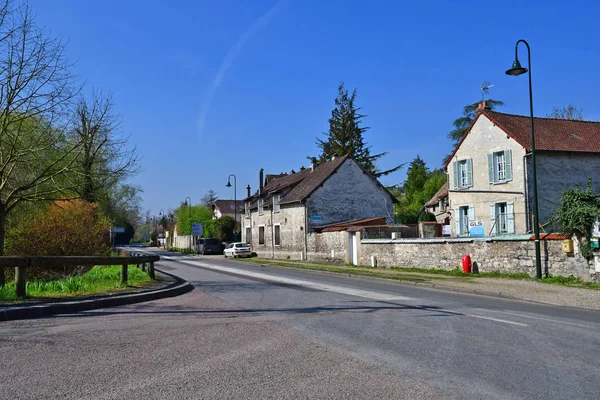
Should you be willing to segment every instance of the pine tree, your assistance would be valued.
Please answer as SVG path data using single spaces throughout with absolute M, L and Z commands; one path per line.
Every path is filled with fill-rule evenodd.
M 375 161 L 387 154 L 387 152 L 371 155 L 370 150 L 370 146 L 367 146 L 362 135 L 370 128 L 361 126 L 362 120 L 366 115 L 360 113 L 360 108 L 355 106 L 355 102 L 357 95 L 356 88 L 350 96 L 343 83 L 338 87 L 338 95 L 335 100 L 335 107 L 329 120 L 329 132 L 324 134 L 328 137 L 324 140 L 317 138 L 317 145 L 321 150 L 321 154 L 319 157 L 319 162 L 323 162 L 329 160 L 335 156 L 339 157 L 348 155 L 362 167 L 376 178 L 396 171 L 401 168 L 403 164 L 389 170 L 383 171 L 378 170 Z

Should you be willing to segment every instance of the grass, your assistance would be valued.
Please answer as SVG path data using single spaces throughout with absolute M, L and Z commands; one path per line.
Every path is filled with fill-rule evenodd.
M 476 278 L 496 278 L 520 280 L 536 280 L 525 273 L 509 273 L 497 271 L 485 272 L 474 274 L 465 274 L 461 269 L 446 270 L 436 268 L 432 269 L 408 267 L 400 267 L 382 268 L 363 266 L 341 265 L 291 261 L 251 258 L 243 260 L 248 262 L 311 270 L 341 273 L 352 275 L 367 276 L 399 280 L 416 281 L 439 280 L 458 278 L 461 282 L 468 283 L 477 283 Z M 549 276 L 539 281 L 548 284 L 556 284 L 573 287 L 591 289 L 600 289 L 600 284 L 596 282 L 587 282 L 575 277 L 571 277 Z
M 116 292 L 125 288 L 139 286 L 151 281 L 150 276 L 146 273 L 132 265 L 128 266 L 128 281 L 124 284 L 120 284 L 120 277 L 121 265 L 96 267 L 81 276 L 76 276 L 62 279 L 47 281 L 37 281 L 27 282 L 27 289 L 26 287 L 27 298 L 58 298 Z M 0 301 L 10 301 L 19 300 L 15 294 L 15 286 L 13 281 L 0 288 Z

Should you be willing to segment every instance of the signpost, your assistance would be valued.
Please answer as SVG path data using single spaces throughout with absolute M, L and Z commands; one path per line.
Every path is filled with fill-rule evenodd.
M 114 240 L 115 234 L 119 233 L 123 233 L 125 232 L 125 228 L 123 227 L 111 227 L 110 232 L 110 242 L 113 249 L 114 249 Z
M 322 217 L 321 215 L 313 214 L 314 215 L 310 215 L 309 219 L 311 223 L 318 223 L 316 224 L 322 223 Z
M 202 236 L 203 234 L 203 224 L 201 223 L 192 223 L 192 235 L 195 236 Z

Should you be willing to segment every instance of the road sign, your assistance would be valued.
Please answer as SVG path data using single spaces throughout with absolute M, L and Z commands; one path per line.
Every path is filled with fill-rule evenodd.
M 202 236 L 203 234 L 203 224 L 201 223 L 192 223 L 192 235 L 195 236 Z
M 321 215 L 313 214 L 314 215 L 310 215 L 309 220 L 313 223 L 321 223 L 322 221 L 322 217 Z
M 111 227 L 111 232 L 114 233 L 123 233 L 125 232 L 125 228 L 123 227 L 113 227 L 112 229 Z

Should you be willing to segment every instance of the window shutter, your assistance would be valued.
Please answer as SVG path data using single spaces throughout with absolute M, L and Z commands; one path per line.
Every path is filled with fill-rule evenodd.
M 505 177 L 506 181 L 511 181 L 512 179 L 512 152 L 510 149 L 504 151 L 505 163 L 505 168 L 506 172 L 505 173 Z
M 458 189 L 459 187 L 459 179 L 458 168 L 458 164 L 457 162 L 453 162 L 452 164 L 453 168 L 454 184 L 454 189 Z
M 455 229 L 455 234 L 454 236 L 458 237 L 460 234 L 460 210 L 461 209 L 457 208 L 455 209 L 454 210 Z
M 506 215 L 507 227 L 507 232 L 511 234 L 515 234 L 514 213 L 514 203 L 510 202 L 512 203 L 507 203 Z
M 467 174 L 467 187 L 472 187 L 473 185 L 473 174 L 472 159 L 468 159 L 466 160 Z
M 468 208 L 468 221 L 470 222 L 475 220 L 474 211 L 474 207 L 473 205 L 469 205 Z
M 488 167 L 489 183 L 492 184 L 494 183 L 494 165 L 493 154 L 488 154 Z
M 495 235 L 498 230 L 497 226 L 496 225 L 496 207 L 495 203 L 491 203 L 490 206 L 490 235 Z

